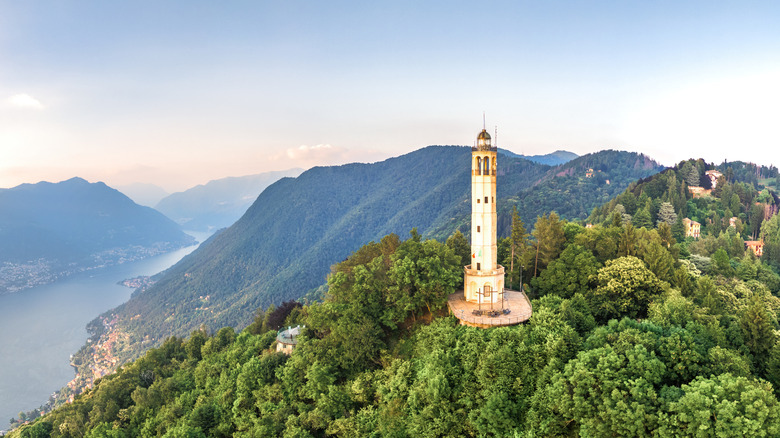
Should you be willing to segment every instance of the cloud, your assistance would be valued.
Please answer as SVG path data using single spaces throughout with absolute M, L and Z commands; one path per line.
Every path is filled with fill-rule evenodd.
M 40 101 L 33 97 L 28 94 L 23 93 L 19 93 L 8 97 L 5 101 L 8 105 L 12 107 L 26 109 L 41 110 L 45 109 L 44 105 Z
M 335 147 L 329 144 L 319 144 L 314 146 L 302 145 L 296 148 L 291 148 L 287 149 L 286 154 L 289 159 L 304 162 L 311 162 L 327 164 L 336 161 L 340 161 L 347 157 L 348 153 L 347 149 L 339 147 Z

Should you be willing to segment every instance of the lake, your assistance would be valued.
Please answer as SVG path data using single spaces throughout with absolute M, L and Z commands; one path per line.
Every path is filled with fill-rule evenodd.
M 142 260 L 81 273 L 48 285 L 41 286 L 0 297 L 0 430 L 7 429 L 9 420 L 21 411 L 30 411 L 45 403 L 53 393 L 74 378 L 76 372 L 70 365 L 70 356 L 84 345 L 88 337 L 85 325 L 102 313 L 127 301 L 134 290 L 117 284 L 120 280 L 145 275 L 152 275 L 170 267 L 198 246 L 191 246 L 176 251 Z M 199 241 L 205 241 L 209 233 L 190 233 Z

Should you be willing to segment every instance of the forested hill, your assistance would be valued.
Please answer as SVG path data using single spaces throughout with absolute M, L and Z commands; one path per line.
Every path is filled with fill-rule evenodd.
M 313 168 L 294 178 L 284 178 L 268 187 L 242 217 L 234 225 L 220 233 L 166 272 L 152 288 L 132 297 L 130 301 L 115 310 L 120 316 L 119 327 L 136 335 L 158 339 L 173 335 L 185 335 L 204 322 L 212 327 L 246 325 L 256 309 L 299 297 L 322 284 L 332 264 L 344 259 L 362 244 L 390 233 L 405 235 L 415 226 L 423 235 L 437 225 L 452 222 L 461 208 L 468 205 L 470 174 L 470 148 L 455 146 L 433 146 L 378 163 Z M 498 171 L 501 175 L 499 197 L 518 192 L 539 180 L 551 168 L 522 159 L 501 158 Z
M 0 189 L 0 267 L 0 293 L 22 289 L 37 284 L 45 283 L 72 272 L 129 259 L 138 258 L 181 247 L 194 242 L 192 237 L 183 233 L 176 224 L 154 209 L 137 205 L 124 195 L 102 183 L 90 183 L 78 177 L 58 183 L 41 182 L 36 184 L 25 184 L 9 189 Z
M 556 166 L 564 164 L 578 157 L 578 155 L 574 153 L 562 150 L 558 150 L 549 154 L 539 155 L 532 155 L 532 156 L 517 154 L 505 149 L 499 149 L 498 152 L 514 158 L 523 158 L 536 163 L 552 166 Z
M 562 165 L 550 169 L 542 180 L 532 188 L 512 196 L 503 206 L 502 234 L 508 234 L 508 211 L 515 204 L 521 217 L 526 224 L 535 222 L 536 217 L 554 210 L 562 218 L 573 219 L 584 219 L 591 213 L 592 209 L 609 201 L 622 192 L 633 182 L 657 173 L 663 169 L 657 162 L 642 154 L 611 150 L 605 150 L 576 158 Z
M 298 298 L 322 284 L 332 264 L 344 259 L 363 244 L 391 233 L 406 235 L 414 227 L 423 235 L 444 240 L 457 229 L 467 230 L 469 214 L 470 148 L 455 146 L 432 146 L 378 163 L 313 168 L 294 178 L 285 178 L 268 187 L 241 219 L 166 272 L 153 287 L 132 297 L 129 302 L 111 312 L 119 315 L 119 323 L 112 329 L 129 333 L 132 339 L 121 359 L 131 358 L 170 335 L 183 336 L 202 324 L 214 327 L 246 325 L 256 309 Z M 504 155 L 498 159 L 500 224 L 506 228 L 510 218 L 508 203 L 500 201 L 517 196 L 535 186 L 530 193 L 547 193 L 558 186 L 548 184 L 554 180 L 586 185 L 578 194 L 580 203 L 590 209 L 601 203 L 600 190 L 590 188 L 582 166 L 601 166 L 603 173 L 618 176 L 611 187 L 619 191 L 628 186 L 630 179 L 618 175 L 632 174 L 639 179 L 655 169 L 646 158 L 635 154 L 609 151 L 579 158 L 571 163 L 555 168 Z M 522 212 L 527 224 L 536 217 L 556 208 L 556 197 L 548 196 L 549 201 L 530 205 Z M 606 165 L 610 162 L 628 166 L 628 170 L 620 170 Z

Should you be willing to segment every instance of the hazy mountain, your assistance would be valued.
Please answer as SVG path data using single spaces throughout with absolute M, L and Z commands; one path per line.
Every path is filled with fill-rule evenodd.
M 169 193 L 161 187 L 150 183 L 141 183 L 137 182 L 131 184 L 119 186 L 113 186 L 118 190 L 124 194 L 136 203 L 145 206 L 153 207 L 162 199 L 169 195 Z
M 574 153 L 562 150 L 559 150 L 549 154 L 528 156 L 515 153 L 505 149 L 500 149 L 499 152 L 509 156 L 527 159 L 536 163 L 554 166 L 564 164 L 575 159 L 579 156 Z
M 172 221 L 152 208 L 139 206 L 120 192 L 101 183 L 90 183 L 78 177 L 58 183 L 24 184 L 13 188 L 0 190 L 0 293 L 17 290 L 52 281 L 67 274 L 99 266 L 140 258 L 174 249 L 193 243 L 193 238 L 185 233 Z
M 181 225 L 185 229 L 197 231 L 211 231 L 231 225 L 242 215 L 262 191 L 269 185 L 283 177 L 295 177 L 301 174 L 303 169 L 296 168 L 282 171 L 276 171 L 239 177 L 230 177 L 211 181 L 203 185 L 199 185 L 185 191 L 172 194 L 166 197 L 156 204 L 155 208 Z

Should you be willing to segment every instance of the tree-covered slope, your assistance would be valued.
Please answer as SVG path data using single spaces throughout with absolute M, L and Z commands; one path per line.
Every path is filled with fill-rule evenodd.
M 470 174 L 470 148 L 452 146 L 428 147 L 406 155 L 377 163 L 312 168 L 296 178 L 284 178 L 267 188 L 238 222 L 214 237 L 165 273 L 153 287 L 132 297 L 130 301 L 115 310 L 120 316 L 120 326 L 140 338 L 148 334 L 152 338 L 186 334 L 203 323 L 213 327 L 247 324 L 256 309 L 300 297 L 322 283 L 332 264 L 344 259 L 364 242 L 376 240 L 389 233 L 404 234 L 415 227 L 424 235 L 438 224 L 451 223 L 468 205 Z M 501 180 L 499 196 L 517 192 L 537 181 L 550 168 L 521 159 L 505 158 L 499 161 Z
M 0 190 L 0 291 L 13 290 L 45 281 L 36 281 L 47 278 L 51 280 L 67 273 L 153 254 L 180 247 L 193 242 L 192 237 L 187 235 L 173 222 L 152 208 L 139 206 L 124 195 L 102 183 L 90 183 L 78 177 L 58 183 L 23 184 L 14 188 Z
M 196 231 L 211 231 L 229 226 L 239 219 L 262 191 L 268 186 L 281 178 L 298 176 L 303 170 L 298 168 L 281 171 L 274 171 L 239 177 L 230 177 L 210 181 L 205 184 L 196 186 L 184 191 L 171 194 L 162 199 L 155 205 L 155 209 L 161 212 L 181 225 L 184 229 Z
M 533 223 L 537 216 L 553 211 L 557 212 L 559 216 L 569 219 L 584 219 L 591 213 L 592 209 L 609 201 L 622 192 L 633 182 L 659 172 L 664 168 L 647 156 L 631 152 L 605 150 L 576 158 L 562 165 L 550 169 L 539 184 L 510 198 L 506 208 L 516 204 L 519 214 L 525 223 Z
M 562 221 L 552 261 L 538 278 L 532 318 L 523 325 L 485 329 L 466 327 L 446 312 L 446 297 L 457 288 L 462 274 L 456 245 L 413 237 L 403 242 L 394 234 L 364 246 L 333 269 L 326 300 L 302 307 L 288 306 L 262 314 L 240 334 L 228 326 L 211 335 L 198 329 L 187 340 L 172 338 L 115 374 L 102 378 L 91 391 L 15 432 L 12 437 L 129 436 L 468 437 L 503 436 L 548 437 L 772 437 L 780 435 L 780 404 L 777 397 L 780 380 L 780 336 L 778 330 L 779 300 L 761 280 L 702 273 L 679 261 L 664 232 L 620 223 L 588 228 Z M 274 351 L 279 326 L 299 325 L 301 332 L 290 356 Z M 573 290 L 556 287 L 577 277 L 586 279 Z

